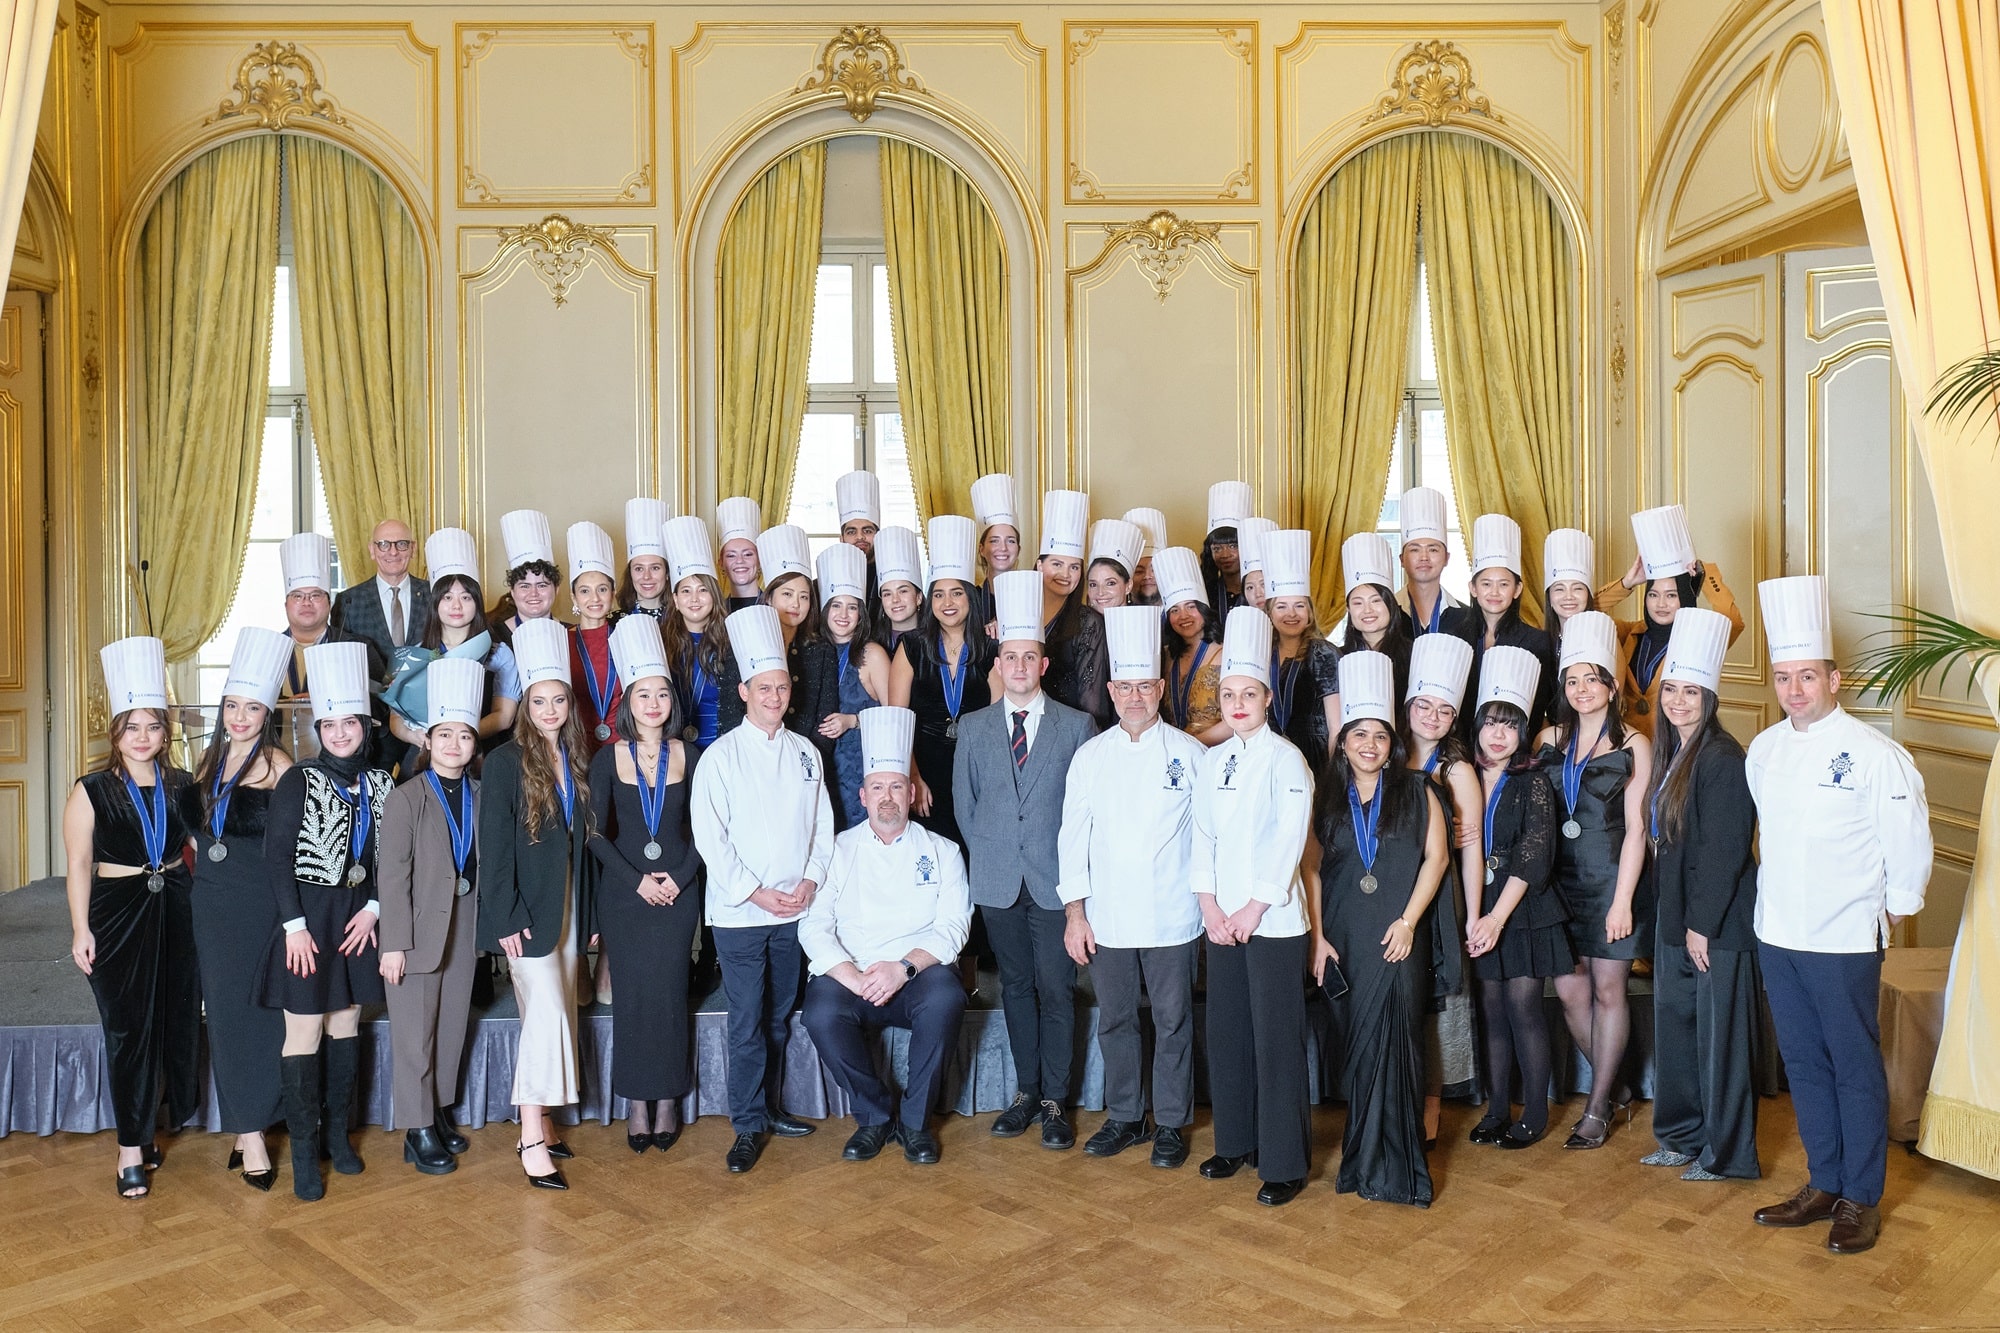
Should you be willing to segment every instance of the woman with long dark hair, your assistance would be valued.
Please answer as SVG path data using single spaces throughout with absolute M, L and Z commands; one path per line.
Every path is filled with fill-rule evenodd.
M 763 601 L 777 611 L 792 678 L 791 696 L 785 717 L 785 727 L 808 740 L 821 755 L 828 773 L 832 772 L 835 740 L 820 731 L 828 716 L 839 711 L 840 692 L 837 655 L 827 640 L 813 582 L 814 568 L 805 531 L 794 525 L 780 525 L 759 536 L 759 557 L 766 579 Z
M 1485 651 L 1500 645 L 1522 648 L 1535 654 L 1541 666 L 1538 694 L 1528 710 L 1531 732 L 1539 732 L 1545 723 L 1549 700 L 1554 692 L 1555 660 L 1550 654 L 1547 636 L 1522 619 L 1522 535 L 1518 524 L 1506 515 L 1486 514 L 1475 519 L 1472 550 L 1471 605 L 1445 612 L 1444 628 L 1471 643 L 1474 649 L 1473 678 L 1479 678 Z M 1461 720 L 1469 733 L 1471 718 Z
M 668 515 L 664 501 L 637 496 L 626 502 L 624 514 L 625 523 L 626 565 L 618 587 L 617 604 L 621 614 L 642 613 L 658 621 L 666 613 L 669 571 L 663 534 Z
M 839 544 L 822 551 L 818 559 L 820 608 L 826 642 L 836 655 L 838 687 L 837 710 L 826 715 L 819 725 L 819 738 L 834 742 L 832 771 L 837 794 L 833 802 L 839 828 L 854 827 L 868 820 L 859 789 L 864 775 L 859 713 L 884 701 L 888 694 L 889 661 L 886 653 L 870 636 L 866 589 L 867 565 L 859 547 Z
M 903 635 L 916 629 L 924 599 L 924 580 L 917 534 L 908 528 L 891 524 L 882 528 L 875 537 L 874 555 L 877 583 L 875 605 L 869 608 L 867 638 L 882 648 L 885 664 L 894 654 Z
M 1545 630 L 1549 660 L 1559 660 L 1564 624 L 1579 613 L 1596 608 L 1594 588 L 1594 541 L 1588 534 L 1578 529 L 1565 528 L 1551 531 L 1544 541 L 1542 572 L 1544 583 Z
M 433 531 L 425 541 L 425 559 L 432 581 L 432 595 L 421 641 L 422 647 L 440 655 L 463 656 L 483 639 L 488 645 L 479 659 L 489 672 L 478 731 L 485 748 L 495 747 L 513 724 L 521 690 L 514 654 L 509 645 L 492 642 L 492 629 L 485 612 L 479 580 L 478 558 L 471 533 L 457 527 Z M 393 712 L 390 717 L 390 731 L 409 746 L 400 769 L 406 776 L 421 768 L 418 758 L 427 740 L 427 729 Z
M 1086 600 L 1082 581 L 1089 499 L 1084 492 L 1059 490 L 1044 494 L 1041 552 L 1035 564 L 1043 579 L 1044 640 L 1047 663 L 1042 685 L 1048 696 L 1090 715 L 1099 730 L 1111 724 L 1116 716 L 1108 695 L 1109 671 L 1108 650 L 1101 613 Z
M 988 679 L 997 650 L 993 640 L 972 623 L 976 595 L 973 523 L 956 514 L 931 518 L 927 531 L 930 554 L 929 590 L 917 631 L 904 637 L 891 664 L 887 703 L 912 709 L 917 717 L 912 759 L 916 779 L 915 816 L 925 828 L 962 846 L 963 838 L 954 816 L 953 779 L 959 720 L 992 702 Z
M 1654 934 L 1654 894 L 1646 870 L 1646 793 L 1650 779 L 1652 748 L 1644 734 L 1627 731 L 1617 710 L 1615 626 L 1602 612 L 1586 612 L 1573 617 L 1565 629 L 1561 681 L 1552 724 L 1538 736 L 1541 765 L 1556 791 L 1563 820 L 1556 858 L 1556 882 L 1566 910 L 1572 947 L 1581 961 L 1575 971 L 1555 980 L 1571 1036 L 1591 1066 L 1592 1080 L 1586 1112 L 1563 1146 L 1575 1149 L 1600 1148 L 1609 1134 L 1613 1114 L 1629 1110 L 1632 1095 L 1621 1071 L 1630 1032 L 1628 992 L 1633 960 L 1651 956 Z
M 1723 581 L 1717 566 L 1696 558 L 1684 507 L 1674 504 L 1633 514 L 1631 520 L 1638 550 L 1632 568 L 1618 581 L 1598 590 L 1596 609 L 1611 612 L 1632 590 L 1643 588 L 1641 620 L 1617 623 L 1623 667 L 1618 671 L 1621 712 L 1633 728 L 1652 739 L 1659 696 L 1660 668 L 1665 660 L 1671 627 L 1679 609 L 1696 605 L 1700 595 L 1731 623 L 1731 643 L 1743 632 L 1744 623 L 1733 595 Z
M 1265 578 L 1269 595 L 1264 609 L 1274 624 L 1276 644 L 1273 671 L 1273 722 L 1306 756 L 1316 773 L 1323 770 L 1328 754 L 1330 737 L 1340 729 L 1339 649 L 1321 635 L 1310 593 L 1310 534 L 1302 530 L 1282 530 L 1264 538 Z
M 1398 697 L 1403 697 L 1409 690 L 1412 640 L 1408 620 L 1397 603 L 1393 589 L 1395 561 L 1387 540 L 1377 532 L 1351 534 L 1341 546 L 1341 559 L 1345 592 L 1345 617 L 1335 635 L 1339 652 L 1376 651 L 1389 656 L 1395 666 Z
M 991 590 L 991 578 L 1018 567 L 1022 545 L 1014 478 L 1005 472 L 981 476 L 970 487 L 970 500 L 974 515 L 977 555 L 975 579 L 969 584 L 973 600 L 973 628 L 983 635 L 993 619 L 994 609 Z M 937 556 L 932 543 L 933 563 Z
M 670 521 L 665 531 L 673 577 L 671 610 L 658 621 L 671 681 L 677 697 L 677 733 L 682 740 L 706 748 L 742 720 L 742 704 L 735 690 L 735 665 L 727 643 L 725 602 L 705 524 L 696 516 L 685 516 Z
M 1237 530 L 1237 555 L 1241 592 L 1240 604 L 1268 611 L 1269 597 L 1266 564 L 1267 543 L 1270 536 L 1280 530 L 1276 521 L 1251 515 L 1243 520 Z
M 1152 563 L 1164 610 L 1162 636 L 1167 690 L 1161 714 L 1170 723 L 1212 747 L 1228 739 L 1232 732 L 1222 716 L 1219 697 L 1222 625 L 1207 599 L 1195 554 L 1186 548 L 1170 547 L 1157 552 Z
M 577 697 L 586 731 L 595 746 L 610 741 L 621 688 L 609 654 L 609 636 L 617 613 L 615 605 L 615 559 L 609 535 L 595 523 L 581 522 L 570 526 L 566 535 L 566 548 L 572 570 L 571 599 L 577 621 L 570 629 L 572 677 L 584 684 Z
M 99 653 L 113 716 L 106 764 L 78 780 L 65 807 L 63 823 L 73 962 L 88 976 L 102 1026 L 118 1144 L 116 1188 L 124 1199 L 149 1194 L 147 1174 L 163 1160 L 154 1141 L 163 1081 L 170 1125 L 177 1129 L 195 1113 L 199 1095 L 200 989 L 187 856 L 201 822 L 201 802 L 192 777 L 171 765 L 164 645 L 156 638 L 134 637 L 105 646 Z
M 1655 759 L 1647 806 L 1658 906 L 1658 937 L 1654 966 L 1657 1078 L 1652 1118 L 1658 1149 L 1640 1160 L 1649 1165 L 1684 1167 L 1683 1180 L 1754 1179 L 1761 1175 L 1755 1140 L 1757 1097 L 1752 1068 L 1757 1038 L 1759 979 L 1755 925 L 1758 867 L 1755 853 L 1756 811 L 1747 780 L 1744 750 L 1717 720 L 1717 689 L 1732 627 L 1718 612 L 1683 606 L 1676 615 L 1660 687 Z
M 1133 572 L 1144 549 L 1145 534 L 1137 525 L 1122 519 L 1100 519 L 1090 526 L 1089 558 L 1085 570 L 1085 599 L 1099 613 L 1127 604 L 1133 592 Z
M 1224 481 L 1210 485 L 1207 498 L 1207 519 L 1201 553 L 1201 567 L 1210 605 L 1226 626 L 1229 609 L 1247 604 L 1244 594 L 1238 529 L 1252 515 L 1253 499 L 1248 482 Z

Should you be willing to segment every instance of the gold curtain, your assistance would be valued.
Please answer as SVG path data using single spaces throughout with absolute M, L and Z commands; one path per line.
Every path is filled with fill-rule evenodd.
M 1475 517 L 1486 512 L 1510 515 L 1522 526 L 1524 578 L 1523 614 L 1538 621 L 1542 544 L 1549 531 L 1581 520 L 1575 480 L 1573 259 L 1558 205 L 1527 167 L 1506 151 L 1471 136 L 1447 132 L 1423 134 L 1422 221 L 1426 274 L 1456 500 L 1468 537 Z
M 885 137 L 880 142 L 883 211 L 900 408 L 920 522 L 935 514 L 958 512 L 978 476 L 1010 470 L 1008 323 L 1005 256 L 997 226 L 976 189 L 947 162 L 919 147 Z
M 1822 9 L 1842 117 L 1903 386 L 1911 404 L 1926 403 L 1939 372 L 2000 342 L 2000 19 L 1992 5 L 1949 0 L 1825 0 Z M 1926 1155 L 2000 1179 L 2000 781 L 1989 766 L 1974 867 L 1955 944 L 1941 1042 L 1922 1116 L 1919 1147 Z M 1988 633 L 2000 630 L 2000 470 L 1994 466 L 2000 431 L 1990 410 L 1950 427 L 1922 413 L 1911 416 L 1935 498 L 1951 595 L 1957 616 Z M 2000 717 L 2000 671 L 1980 675 L 1986 705 Z
M 267 399 L 271 307 L 278 246 L 279 148 L 276 135 L 263 134 L 221 145 L 195 159 L 166 185 L 141 231 L 134 278 L 139 439 L 135 471 L 138 558 L 151 564 L 145 579 L 155 628 L 171 664 L 191 658 L 219 627 L 229 607 L 247 546 Z
M 420 536 L 430 525 L 431 480 L 426 309 L 428 279 L 421 244 L 410 216 L 390 184 L 359 157 L 323 140 L 287 135 L 283 140 L 291 202 L 294 259 L 307 393 L 336 549 L 349 577 L 368 571 L 367 544 L 374 525 L 385 518 L 401 518 Z
M 825 144 L 815 141 L 781 158 L 750 187 L 725 226 L 718 261 L 719 394 L 717 420 L 719 496 L 745 495 L 758 501 L 767 523 L 782 523 L 786 514 L 808 391 L 807 373 L 822 220 Z
M 1374 530 L 1379 518 L 1404 388 L 1416 266 L 1420 147 L 1415 136 L 1398 136 L 1365 150 L 1337 171 L 1309 208 L 1302 226 L 1296 261 L 1297 354 L 1294 452 L 1301 488 L 1304 527 L 1312 534 L 1314 604 L 1322 609 L 1341 606 L 1340 546 L 1349 534 Z

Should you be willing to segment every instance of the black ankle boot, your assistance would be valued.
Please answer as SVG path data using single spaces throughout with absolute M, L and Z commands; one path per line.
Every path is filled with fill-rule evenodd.
M 360 1174 L 365 1164 L 350 1142 L 349 1131 L 359 1059 L 359 1038 L 353 1038 L 325 1041 L 326 1067 L 325 1073 L 324 1136 L 335 1171 L 342 1174 Z
M 321 1093 L 320 1054 L 316 1053 L 281 1057 L 281 1081 L 290 1146 L 295 1196 L 302 1201 L 317 1201 L 324 1197 L 324 1184 L 319 1165 Z

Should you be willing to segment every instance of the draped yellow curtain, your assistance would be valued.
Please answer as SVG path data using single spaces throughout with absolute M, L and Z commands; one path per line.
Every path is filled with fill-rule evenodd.
M 1480 513 L 1511 515 L 1523 528 L 1524 614 L 1537 619 L 1542 545 L 1548 532 L 1580 520 L 1575 481 L 1574 369 L 1576 326 L 1572 300 L 1572 253 L 1558 205 L 1528 168 L 1508 152 L 1468 135 L 1433 131 L 1422 136 L 1422 226 L 1426 273 L 1457 505 L 1467 532 Z
M 144 579 L 155 628 L 171 664 L 191 658 L 216 631 L 228 609 L 247 548 L 268 389 L 270 318 L 277 256 L 279 160 L 277 136 L 264 134 L 222 145 L 195 159 L 163 189 L 140 233 L 134 278 L 135 351 L 141 432 L 135 459 L 137 556 L 151 565 Z
M 1301 481 L 1303 525 L 1312 535 L 1314 604 L 1325 609 L 1341 606 L 1340 546 L 1348 535 L 1376 528 L 1405 384 L 1416 265 L 1420 147 L 1414 136 L 1399 136 L 1370 147 L 1340 168 L 1312 204 L 1303 222 L 1295 266 L 1297 325 L 1295 461 Z
M 880 152 L 887 267 L 904 434 L 920 518 L 958 511 L 978 476 L 1010 470 L 1008 326 L 1005 257 L 997 225 L 976 189 L 947 162 L 920 147 L 883 137 Z
M 2000 38 L 2000 13 L 1991 5 L 1949 0 L 1824 0 L 1822 8 L 1842 117 L 1901 377 L 1910 403 L 1925 403 L 1941 370 L 2000 343 Z M 1990 767 L 1980 821 L 1977 854 L 1955 945 L 1940 1047 L 1921 1120 L 1920 1151 L 1972 1171 L 2000 1179 L 2000 781 Z M 1933 489 L 1955 614 L 1985 632 L 2000 631 L 2000 530 L 1992 519 L 2000 504 L 2000 424 L 1986 411 L 1950 427 L 1922 413 L 1911 416 Z M 2000 674 L 1990 669 L 1980 676 L 1986 704 L 2000 717 Z
M 717 421 L 719 495 L 746 495 L 758 502 L 768 523 L 782 522 L 787 509 L 808 392 L 807 372 L 822 221 L 825 144 L 817 142 L 801 147 L 772 165 L 748 190 L 724 228 L 718 262 L 719 391 Z
M 388 182 L 356 155 L 323 140 L 287 135 L 283 140 L 291 202 L 295 270 L 307 393 L 336 549 L 349 573 L 367 570 L 367 541 L 377 521 L 400 518 L 421 534 L 429 525 L 431 489 L 426 301 L 429 284 L 421 244 L 409 214 Z

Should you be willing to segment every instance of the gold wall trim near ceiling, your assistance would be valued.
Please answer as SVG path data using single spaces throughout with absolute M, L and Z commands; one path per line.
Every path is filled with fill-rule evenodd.
M 239 61 L 231 93 L 202 124 L 209 125 L 239 117 L 248 117 L 261 128 L 277 130 L 312 121 L 344 126 L 347 122 L 322 87 L 316 69 L 295 43 L 272 40 L 257 44 Z
M 524 226 L 495 228 L 500 244 L 491 260 L 475 272 L 463 276 L 467 282 L 485 277 L 515 249 L 526 250 L 528 263 L 551 292 L 556 307 L 566 305 L 568 290 L 595 250 L 632 277 L 650 280 L 654 275 L 633 267 L 619 252 L 614 228 L 577 223 L 561 213 L 551 213 L 541 220 Z
M 882 95 L 912 94 L 924 97 L 928 92 L 921 80 L 908 69 L 899 50 L 878 26 L 845 25 L 822 49 L 814 69 L 794 87 L 795 96 L 817 95 L 838 96 L 856 122 L 867 122 Z
M 1102 224 L 1108 238 L 1100 255 L 1075 276 L 1095 271 L 1120 249 L 1134 251 L 1135 263 L 1155 289 L 1156 299 L 1164 303 L 1200 244 L 1214 246 L 1222 259 L 1244 274 L 1254 276 L 1254 270 L 1243 269 L 1220 250 L 1220 225 L 1181 218 L 1164 208 L 1136 221 Z
M 1435 40 L 1417 43 L 1398 60 L 1389 89 L 1377 99 L 1376 109 L 1365 119 L 1370 122 L 1396 117 L 1413 117 L 1426 127 L 1439 127 L 1471 116 L 1502 124 L 1505 119 L 1493 109 L 1489 98 L 1477 90 L 1469 58 L 1451 41 Z

